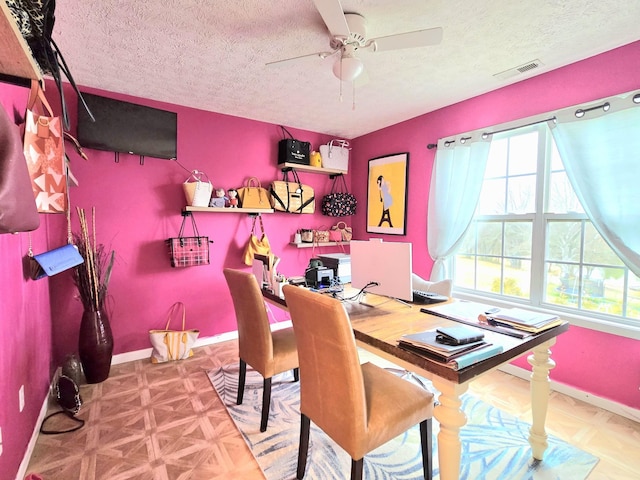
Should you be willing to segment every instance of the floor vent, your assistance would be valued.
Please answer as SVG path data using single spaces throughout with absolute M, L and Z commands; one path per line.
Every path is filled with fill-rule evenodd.
M 522 65 L 505 71 L 494 75 L 495 78 L 502 80 L 504 80 L 520 74 L 529 72 L 542 66 L 544 64 L 539 60 L 539 58 Z

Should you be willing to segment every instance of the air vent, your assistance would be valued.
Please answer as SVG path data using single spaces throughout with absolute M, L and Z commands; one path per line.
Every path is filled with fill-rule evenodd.
M 542 66 L 543 64 L 539 59 L 535 59 L 522 65 L 505 71 L 494 75 L 494 77 L 501 80 L 505 80 L 514 76 L 529 72 Z

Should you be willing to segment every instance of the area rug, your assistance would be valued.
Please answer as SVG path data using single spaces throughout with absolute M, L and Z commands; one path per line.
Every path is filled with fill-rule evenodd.
M 585 479 L 598 462 L 598 458 L 552 436 L 548 437 L 548 445 L 543 462 L 533 462 L 528 438 L 530 425 L 466 393 L 462 398 L 462 408 L 469 422 L 461 429 L 462 454 L 460 479 L 491 479 L 578 480 Z M 261 411 L 263 378 L 256 372 L 248 368 L 243 405 L 236 405 L 238 364 L 207 372 L 212 384 L 247 443 L 268 480 L 282 480 L 295 479 L 300 427 L 299 398 L 299 382 L 294 382 L 292 371 L 275 376 L 272 383 L 272 398 L 267 432 L 261 433 L 259 429 Z M 368 480 L 407 479 L 422 479 L 422 459 L 420 451 L 419 430 L 417 426 L 365 456 L 364 465 L 364 478 Z M 348 478 L 351 462 L 350 457 L 312 422 L 305 480 L 320 480 Z M 436 436 L 439 428 L 434 418 L 434 478 L 439 478 Z M 432 386 L 427 380 L 421 379 L 430 390 Z

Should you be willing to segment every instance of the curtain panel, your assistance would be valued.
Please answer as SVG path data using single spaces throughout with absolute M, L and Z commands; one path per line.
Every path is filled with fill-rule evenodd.
M 640 93 L 617 97 L 586 106 L 562 110 L 556 114 L 556 122 L 548 122 L 569 179 L 588 217 L 602 237 L 636 276 L 640 276 L 640 234 L 637 229 L 640 224 Z
M 427 229 L 427 241 L 429 254 L 435 262 L 431 274 L 430 281 L 438 281 L 448 278 L 447 261 L 457 248 L 472 221 L 480 195 L 490 146 L 490 136 L 483 140 L 481 133 L 463 134 L 455 139 L 439 139 L 431 180 L 428 208 Z

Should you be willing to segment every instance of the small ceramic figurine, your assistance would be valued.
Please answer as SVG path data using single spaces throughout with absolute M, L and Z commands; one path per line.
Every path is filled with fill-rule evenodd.
M 229 208 L 238 208 L 238 204 L 237 191 L 236 189 L 229 189 L 227 193 L 228 194 Z
M 224 208 L 226 205 L 226 200 L 225 193 L 224 189 L 218 187 L 215 191 L 215 196 L 211 198 L 209 205 L 211 207 Z

